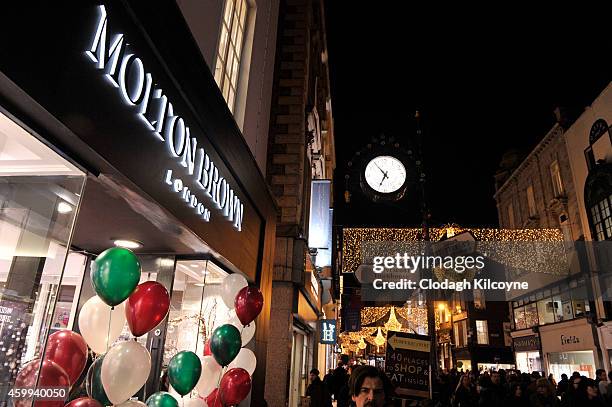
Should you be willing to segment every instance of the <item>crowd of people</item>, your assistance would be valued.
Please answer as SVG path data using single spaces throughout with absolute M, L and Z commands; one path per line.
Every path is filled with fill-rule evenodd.
M 603 369 L 597 369 L 595 378 L 589 378 L 575 371 L 569 378 L 565 373 L 557 384 L 552 375 L 543 378 L 538 372 L 525 373 L 515 370 L 507 370 L 476 372 L 459 372 L 454 369 L 448 372 L 444 371 L 439 373 L 433 383 L 433 400 L 424 400 L 419 405 L 439 407 L 568 407 L 612 407 L 612 371 L 607 375 Z M 346 366 L 341 362 L 336 369 L 330 370 L 321 381 L 317 368 L 310 371 L 310 382 L 306 394 L 310 399 L 310 407 L 331 407 L 334 399 L 336 407 L 361 406 L 382 407 L 400 405 L 395 397 L 394 387 L 384 372 L 374 366 Z
M 459 373 L 455 371 L 438 375 L 434 388 L 438 395 L 437 405 L 441 407 L 481 407 L 486 406 L 503 407 L 507 406 L 554 407 L 612 407 L 612 372 L 607 376 L 605 370 L 599 369 L 596 373 L 596 378 L 592 379 L 575 372 L 569 377 L 563 373 L 561 380 L 557 383 L 552 375 L 543 378 L 538 372 L 524 373 L 514 370 L 507 371 L 503 370 L 487 372 L 480 374 L 475 372 Z

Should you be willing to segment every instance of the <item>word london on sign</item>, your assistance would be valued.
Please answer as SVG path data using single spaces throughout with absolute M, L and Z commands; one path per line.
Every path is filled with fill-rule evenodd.
M 129 45 L 122 34 L 116 34 L 110 40 L 106 8 L 102 4 L 99 8 L 99 20 L 90 49 L 84 53 L 96 64 L 97 69 L 104 70 L 105 76 L 114 87 L 118 88 L 122 97 L 128 106 L 137 108 L 138 115 L 158 139 L 165 142 L 171 156 L 179 161 L 180 166 L 185 167 L 189 175 L 194 177 L 196 183 L 237 230 L 241 232 L 244 210 L 243 205 L 225 178 L 219 175 L 218 168 L 202 147 L 197 148 L 197 139 L 191 136 L 190 130 L 182 117 L 175 113 L 172 104 L 159 86 L 153 82 L 152 75 L 145 70 L 142 60 L 134 54 L 125 50 Z M 205 221 L 210 221 L 210 213 L 180 178 L 172 178 L 172 170 L 166 170 L 163 182 L 172 186 L 173 191 L 181 194 L 181 198 Z

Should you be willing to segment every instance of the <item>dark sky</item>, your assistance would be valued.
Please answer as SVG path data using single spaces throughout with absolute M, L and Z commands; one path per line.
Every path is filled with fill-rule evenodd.
M 396 7 L 403 2 L 386 1 L 349 3 L 339 0 L 327 0 L 327 32 L 337 155 L 335 223 L 342 225 L 417 225 L 419 220 L 417 196 L 411 193 L 396 205 L 371 203 L 355 188 L 351 204 L 347 205 L 341 200 L 346 163 L 373 136 L 383 133 L 401 140 L 414 135 L 414 110 L 421 110 L 425 132 L 424 153 L 428 176 L 427 191 L 433 226 L 454 222 L 464 226 L 497 225 L 493 177 L 503 152 L 515 147 L 527 153 L 540 141 L 555 122 L 553 111 L 558 104 L 580 113 L 604 88 L 612 78 L 612 32 L 607 24 L 580 25 L 581 18 L 570 9 L 565 15 L 544 14 L 527 20 L 528 10 L 511 13 L 461 15 L 467 10 L 401 10 Z

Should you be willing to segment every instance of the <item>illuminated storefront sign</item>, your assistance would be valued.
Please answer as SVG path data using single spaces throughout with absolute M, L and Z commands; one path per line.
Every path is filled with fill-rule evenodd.
M 197 197 L 196 192 L 203 193 L 208 199 L 238 231 L 242 230 L 244 209 L 243 204 L 225 178 L 219 174 L 219 170 L 204 148 L 198 147 L 196 138 L 192 136 L 190 128 L 182 117 L 174 109 L 173 105 L 159 85 L 155 83 L 151 73 L 147 72 L 141 59 L 129 50 L 127 41 L 122 33 L 111 36 L 108 29 L 108 18 L 105 6 L 99 6 L 99 19 L 90 47 L 85 53 L 103 74 L 110 84 L 118 89 L 121 97 L 128 107 L 134 110 L 145 126 L 149 128 L 156 141 L 165 143 L 168 154 L 177 161 L 180 166 L 185 168 L 186 173 L 194 179 L 199 191 L 190 190 L 181 179 L 168 168 L 163 174 L 163 181 L 174 192 L 178 193 L 182 199 L 206 222 L 210 221 L 210 210 L 204 206 L 202 199 Z

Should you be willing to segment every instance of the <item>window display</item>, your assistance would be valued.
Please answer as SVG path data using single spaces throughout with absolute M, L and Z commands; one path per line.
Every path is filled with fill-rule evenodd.
M 563 373 L 571 376 L 574 371 L 578 372 L 582 375 L 589 377 L 595 377 L 595 364 L 593 351 L 587 351 L 560 352 L 556 353 L 548 353 L 549 372 L 552 373 L 556 380 L 560 380 Z
M 529 351 L 527 352 L 516 352 L 516 366 L 519 371 L 530 373 L 536 371 L 540 372 L 543 371 L 542 366 L 541 356 L 539 351 Z
M 85 174 L 45 145 L 5 115 L 0 113 L 0 309 L 1 313 L 0 334 L 1 349 L 0 356 L 0 383 L 4 384 L 0 391 L 0 399 L 6 399 L 6 392 L 14 383 L 17 373 L 25 363 L 39 356 L 49 334 L 70 326 L 74 320 L 76 296 L 79 290 L 84 266 L 84 256 L 75 253 L 68 256 L 69 241 L 85 180 Z M 64 281 L 62 275 L 67 258 L 67 264 Z

